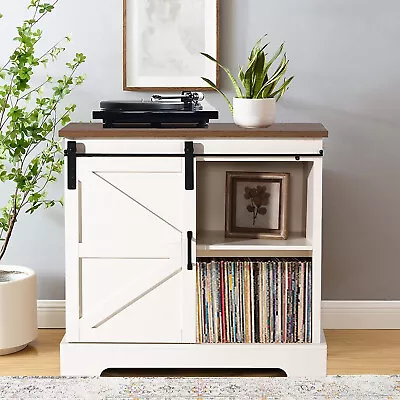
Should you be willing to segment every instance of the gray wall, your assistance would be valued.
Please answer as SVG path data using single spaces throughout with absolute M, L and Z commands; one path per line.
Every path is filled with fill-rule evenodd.
M 290 72 L 297 75 L 292 88 L 278 105 L 278 120 L 294 122 L 323 122 L 331 133 L 326 145 L 324 184 L 324 254 L 323 299 L 400 300 L 398 257 L 400 183 L 398 179 L 400 159 L 397 153 L 400 143 L 398 114 L 400 103 L 400 61 L 398 41 L 400 34 L 400 3 L 396 0 L 377 1 L 347 0 L 221 0 L 221 57 L 223 63 L 233 68 L 244 61 L 255 40 L 268 31 L 273 48 L 284 40 L 290 61 Z M 122 49 L 122 0 L 60 0 L 56 10 L 43 26 L 49 42 L 72 31 L 73 41 L 69 48 L 82 51 L 89 57 L 84 68 L 88 77 L 85 85 L 71 96 L 78 105 L 74 120 L 88 121 L 101 99 L 141 97 L 145 94 L 125 93 L 121 91 Z M 39 298 L 44 299 L 64 299 L 63 224 L 63 210 L 57 208 L 28 217 L 20 218 L 6 262 L 32 266 L 39 274 Z M 15 24 L 21 17 L 20 6 L 28 1 L 3 0 L 0 7 L 5 17 L 0 23 L 0 62 L 12 45 L 4 37 L 12 38 Z M 221 111 L 221 122 L 232 121 L 227 106 L 217 94 L 208 94 L 207 100 Z M 60 182 L 52 189 L 60 196 L 63 187 Z M 221 84 L 228 91 L 228 82 L 224 76 Z M 0 202 L 5 196 L 4 184 L 0 193 Z

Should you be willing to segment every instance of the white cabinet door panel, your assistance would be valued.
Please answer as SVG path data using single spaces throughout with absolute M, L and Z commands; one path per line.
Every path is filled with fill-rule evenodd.
M 131 173 L 112 173 L 111 182 L 94 172 L 84 174 L 81 181 L 82 193 L 82 213 L 81 233 L 82 243 L 103 249 L 109 245 L 128 248 L 134 252 L 136 248 L 146 249 L 150 251 L 155 244 L 176 243 L 181 241 L 182 227 L 182 198 L 179 186 L 184 185 L 179 174 L 157 174 L 159 179 L 164 181 L 166 185 L 170 187 L 170 191 L 162 193 L 158 196 L 159 207 L 154 207 L 154 194 L 151 190 L 147 190 L 147 182 L 144 175 Z M 168 203 L 173 201 L 177 208 Z M 119 182 L 126 184 L 118 186 Z M 171 193 L 176 193 L 172 199 Z
M 182 213 L 176 210 L 181 208 L 183 199 L 181 194 L 182 188 L 181 187 L 183 183 L 181 174 L 161 173 L 122 173 L 98 172 L 97 175 L 111 185 L 116 188 L 137 204 L 146 209 L 160 219 L 164 221 L 172 228 L 177 231 L 182 229 Z M 140 186 L 144 186 L 142 190 L 136 190 Z
M 181 292 L 182 284 L 180 275 L 176 275 L 149 293 L 139 301 L 122 310 L 106 322 L 95 328 L 83 325 L 81 325 L 81 341 L 90 342 L 163 343 L 182 343 L 182 316 L 180 312 L 181 304 Z
M 78 163 L 80 222 L 80 242 L 79 247 L 80 267 L 80 301 L 79 340 L 85 342 L 182 342 L 182 331 L 188 317 L 184 300 L 185 274 L 194 273 L 187 270 L 185 261 L 186 235 L 190 222 L 184 219 L 187 206 L 184 174 L 182 166 L 183 159 L 115 158 L 79 158 Z M 195 341 L 194 335 L 186 335 L 184 341 Z
M 121 342 L 181 342 L 182 302 L 182 284 L 180 262 L 180 258 L 176 260 L 162 259 L 157 260 L 149 259 L 83 259 L 81 263 L 81 277 L 82 287 L 80 328 L 82 341 Z

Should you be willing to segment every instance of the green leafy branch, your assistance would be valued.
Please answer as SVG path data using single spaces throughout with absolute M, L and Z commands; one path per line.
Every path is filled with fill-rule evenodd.
M 60 104 L 73 89 L 83 83 L 85 75 L 76 75 L 78 69 L 86 57 L 81 53 L 77 53 L 73 59 L 65 64 L 67 72 L 56 80 L 51 75 L 37 86 L 31 88 L 31 81 L 37 68 L 45 68 L 48 63 L 56 61 L 61 53 L 65 51 L 64 43 L 70 41 L 69 37 L 60 40 L 41 55 L 36 56 L 36 46 L 44 33 L 35 27 L 40 20 L 52 11 L 58 0 L 49 3 L 44 0 L 30 0 L 27 8 L 32 10 L 32 17 L 24 21 L 17 29 L 17 35 L 14 39 L 17 43 L 16 47 L 5 64 L 0 70 L 0 182 L 11 184 L 13 188 L 6 205 L 0 208 L 0 260 L 2 259 L 9 244 L 14 227 L 21 212 L 32 213 L 41 207 L 49 208 L 62 203 L 62 200 L 48 199 L 47 188 L 49 183 L 55 182 L 63 167 L 62 146 L 56 134 L 58 126 L 67 124 L 71 119 L 71 115 L 76 107 L 75 103 L 65 106 L 60 110 Z
M 284 77 L 287 70 L 289 61 L 286 56 L 286 53 L 282 54 L 284 49 L 284 44 L 282 44 L 272 57 L 268 60 L 268 55 L 265 51 L 269 43 L 265 44 L 262 43 L 265 35 L 255 43 L 251 51 L 246 69 L 242 66 L 240 66 L 237 80 L 229 69 L 222 65 L 213 57 L 206 53 L 201 53 L 204 57 L 214 62 L 227 74 L 231 81 L 237 97 L 242 98 L 254 99 L 275 98 L 277 102 L 286 91 L 294 77 L 286 78 Z M 216 85 L 216 84 L 206 77 L 201 77 L 204 81 L 223 96 L 227 102 L 233 113 L 233 108 L 232 104 L 228 98 Z M 279 63 L 276 68 L 272 73 L 271 68 L 275 62 Z M 282 56 L 281 60 L 278 62 L 279 56 Z M 279 85 L 283 78 L 283 83 Z

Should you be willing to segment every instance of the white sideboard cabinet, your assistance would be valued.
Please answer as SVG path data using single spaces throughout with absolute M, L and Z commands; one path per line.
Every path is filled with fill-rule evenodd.
M 60 136 L 66 138 L 65 200 L 66 280 L 66 333 L 60 346 L 60 374 L 73 376 L 98 375 L 110 368 L 280 368 L 289 376 L 325 376 L 327 349 L 321 325 L 321 252 L 323 140 L 328 134 L 322 124 L 278 124 L 262 129 L 244 129 L 231 124 L 212 124 L 206 129 L 104 129 L 101 124 L 81 124 L 73 123 L 60 130 Z M 307 342 L 239 343 L 200 343 L 198 331 L 197 261 L 224 258 L 249 259 L 304 257 L 312 261 L 311 341 Z M 285 240 L 225 238 L 225 171 L 285 172 L 290 174 L 288 221 L 289 237 Z M 280 316 L 281 321 L 291 316 Z

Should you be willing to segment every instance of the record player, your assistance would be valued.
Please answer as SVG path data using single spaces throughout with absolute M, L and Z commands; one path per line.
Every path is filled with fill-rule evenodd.
M 149 101 L 142 100 L 136 101 L 100 101 L 100 111 L 93 111 L 93 119 L 103 119 L 103 128 L 141 128 L 145 127 L 152 128 L 207 128 L 210 119 L 218 119 L 218 111 L 209 107 L 204 109 L 200 102 L 205 99 L 203 93 L 197 92 L 184 91 L 179 95 L 153 95 Z

